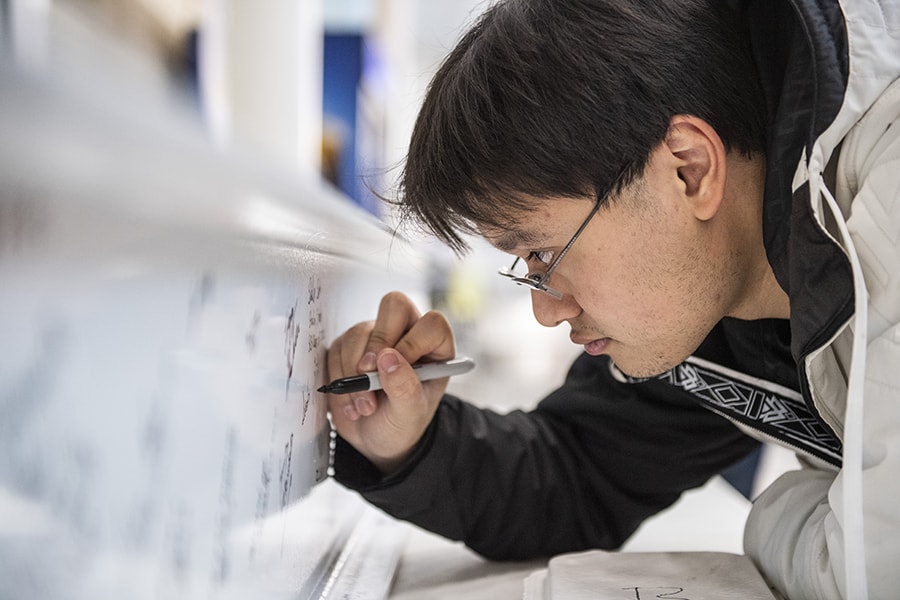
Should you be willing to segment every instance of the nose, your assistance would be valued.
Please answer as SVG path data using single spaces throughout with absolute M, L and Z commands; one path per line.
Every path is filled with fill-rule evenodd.
M 557 299 L 541 291 L 532 291 L 531 294 L 533 313 L 537 321 L 542 325 L 546 327 L 555 327 L 567 320 L 576 317 L 581 311 L 580 306 L 571 294 L 564 294 L 562 299 Z

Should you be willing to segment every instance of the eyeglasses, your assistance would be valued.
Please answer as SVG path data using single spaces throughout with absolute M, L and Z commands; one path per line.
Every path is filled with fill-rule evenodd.
M 523 258 L 517 257 L 510 267 L 502 267 L 498 270 L 499 274 L 510 279 L 517 284 L 546 293 L 559 300 L 563 298 L 563 294 L 547 285 L 550 276 L 587 226 L 600 207 L 605 196 L 600 196 L 589 214 L 570 240 L 543 273 L 528 273 L 524 275 L 518 275 L 514 272 L 517 265 Z

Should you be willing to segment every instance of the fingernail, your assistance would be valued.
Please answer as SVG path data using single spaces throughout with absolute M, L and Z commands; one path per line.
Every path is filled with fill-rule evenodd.
M 369 352 L 364 355 L 361 360 L 359 364 L 359 369 L 362 371 L 372 371 L 376 370 L 376 354 L 373 352 Z
M 346 417 L 352 421 L 359 420 L 359 415 L 356 409 L 352 404 L 348 404 L 343 409 Z
M 379 363 L 380 368 L 387 373 L 392 373 L 399 368 L 400 364 L 398 356 L 392 352 L 388 352 L 381 356 Z

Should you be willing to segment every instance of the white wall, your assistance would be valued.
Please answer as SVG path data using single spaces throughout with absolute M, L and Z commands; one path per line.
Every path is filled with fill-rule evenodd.
M 45 58 L 27 65 L 0 55 L 0 285 L 0 598 L 70 598 L 318 598 L 363 509 L 339 490 L 312 486 L 327 475 L 329 442 L 324 398 L 314 390 L 324 382 L 323 360 L 327 342 L 349 325 L 372 315 L 382 294 L 393 288 L 420 289 L 424 268 L 416 253 L 315 178 L 235 147 L 215 147 L 188 101 L 166 85 L 164 70 L 137 49 L 128 50 L 66 12 L 50 14 Z

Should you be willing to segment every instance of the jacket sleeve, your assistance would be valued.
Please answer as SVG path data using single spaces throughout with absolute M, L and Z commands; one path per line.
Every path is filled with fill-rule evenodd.
M 807 466 L 803 469 L 783 474 L 755 500 L 746 526 L 744 547 L 770 582 L 791 599 L 813 598 L 819 600 L 846 598 L 844 575 L 844 526 L 842 522 L 843 491 L 841 474 Z M 868 372 L 865 388 L 863 495 L 863 516 L 868 595 L 872 599 L 894 599 L 900 586 L 900 512 L 897 507 L 900 494 L 900 381 L 897 367 L 900 363 L 900 324 L 870 343 L 867 360 Z
M 391 476 L 381 479 L 369 463 L 348 444 L 338 438 L 334 462 L 335 478 L 390 514 L 454 540 L 460 540 L 480 554 L 492 559 L 521 560 L 592 548 L 614 549 L 621 545 L 645 518 L 672 504 L 684 490 L 702 485 L 710 476 L 739 460 L 758 445 L 726 420 L 697 405 L 692 399 L 649 381 L 645 384 L 622 384 L 611 376 L 607 358 L 583 355 L 574 363 L 563 387 L 551 394 L 532 412 L 515 411 L 505 415 L 474 407 L 451 396 L 444 398 L 433 421 L 408 464 Z

